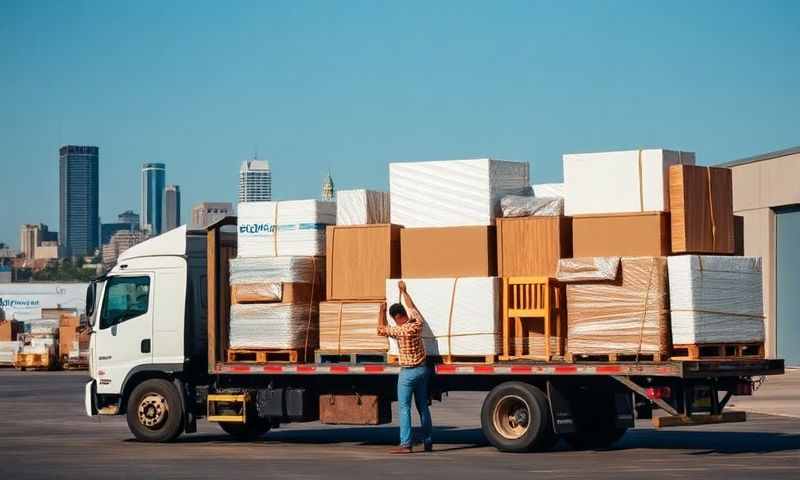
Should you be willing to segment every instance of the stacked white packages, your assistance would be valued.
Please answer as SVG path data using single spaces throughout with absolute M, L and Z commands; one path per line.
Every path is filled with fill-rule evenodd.
M 563 155 L 563 162 L 565 186 L 565 215 L 598 214 L 661 211 L 669 211 L 668 171 L 669 166 L 679 164 L 695 164 L 695 153 L 656 149 L 597 153 L 569 154 Z
M 50 336 L 58 334 L 59 324 L 59 319 L 33 319 L 25 322 L 25 326 L 24 330 L 34 336 Z
M 289 256 L 314 256 L 325 255 L 325 227 L 336 223 L 336 203 L 314 200 L 297 200 L 277 202 L 243 202 L 238 205 L 238 257 Z
M 262 303 L 231 305 L 229 340 L 231 349 L 299 349 L 306 348 L 313 349 L 318 346 L 318 330 L 319 326 L 317 305 L 303 304 Z
M 500 215 L 500 199 L 505 195 L 522 193 L 529 189 L 529 166 L 527 162 L 513 162 L 488 159 L 397 163 L 390 163 L 391 223 L 409 227 L 435 227 L 485 225 L 493 225 L 495 217 Z
M 20 342 L 16 341 L 0 341 L 0 364 L 12 364 L 14 360 L 14 354 L 20 351 Z
M 231 258 L 230 263 L 230 285 L 258 283 L 309 283 L 320 282 L 325 274 L 325 260 L 313 257 L 247 257 L 243 258 Z
M 462 278 L 405 279 L 408 292 L 425 320 L 423 335 L 427 355 L 492 355 L 500 353 L 501 345 L 499 308 L 500 286 L 499 279 L 495 277 L 466 277 Z M 388 279 L 386 285 L 386 297 L 389 304 L 397 302 L 399 297 L 397 279 Z M 398 355 L 398 348 L 396 340 L 390 339 L 389 354 Z M 387 313 L 389 325 L 394 325 L 393 319 Z
M 669 288 L 671 309 L 672 340 L 675 345 L 705 343 L 764 342 L 764 328 L 761 257 L 755 257 L 680 255 L 668 257 Z
M 355 190 L 341 190 L 336 193 L 337 205 L 336 221 L 338 225 L 386 224 L 390 222 L 390 206 L 389 193 L 362 189 Z
M 565 188 L 564 183 L 546 183 L 542 184 L 536 184 L 532 185 L 533 194 L 535 197 L 554 198 L 563 198 L 565 195 Z

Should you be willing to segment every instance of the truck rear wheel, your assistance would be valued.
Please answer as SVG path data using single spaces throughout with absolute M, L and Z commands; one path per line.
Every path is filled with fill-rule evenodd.
M 183 417 L 182 404 L 178 392 L 171 382 L 161 379 L 151 379 L 143 382 L 135 387 L 129 396 L 127 408 L 127 421 L 129 428 L 137 440 L 149 442 L 170 442 L 179 436 L 183 430 Z
M 553 447 L 558 439 L 553 431 L 550 412 L 546 396 L 540 389 L 530 384 L 515 381 L 500 384 L 489 393 L 483 403 L 481 414 L 482 431 L 491 445 L 504 452 L 522 452 L 546 450 Z
M 270 423 L 268 420 L 260 418 L 248 418 L 246 423 L 220 422 L 219 424 L 223 431 L 224 431 L 236 439 L 242 441 L 252 441 L 260 438 L 266 434 L 270 429 Z

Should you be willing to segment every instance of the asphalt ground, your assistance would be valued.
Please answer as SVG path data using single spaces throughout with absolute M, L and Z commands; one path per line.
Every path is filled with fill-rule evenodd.
M 87 380 L 85 372 L 21 372 L 0 369 L 0 479 L 57 478 L 123 478 L 234 478 L 345 479 L 368 478 L 508 479 L 519 478 L 645 479 L 675 478 L 732 479 L 736 478 L 791 479 L 800 478 L 800 417 L 751 413 L 746 423 L 654 430 L 645 423 L 630 431 L 613 448 L 601 451 L 573 451 L 561 444 L 552 452 L 524 454 L 501 453 L 486 444 L 480 431 L 478 414 L 483 395 L 474 393 L 451 394 L 442 404 L 434 403 L 436 452 L 394 457 L 384 452 L 396 442 L 397 426 L 365 427 L 335 427 L 314 423 L 289 425 L 268 433 L 264 440 L 249 444 L 233 441 L 215 425 L 200 421 L 198 434 L 184 435 L 175 444 L 147 444 L 134 441 L 122 417 L 87 418 L 83 412 L 83 384 Z M 789 382 L 789 392 L 773 393 L 788 388 L 774 377 L 755 395 L 787 396 L 789 403 L 800 404 L 800 396 Z

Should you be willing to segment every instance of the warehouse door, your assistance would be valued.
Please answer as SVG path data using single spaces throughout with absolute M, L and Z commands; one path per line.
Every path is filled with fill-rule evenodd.
M 776 294 L 777 312 L 777 353 L 779 358 L 785 358 L 787 365 L 800 365 L 800 294 L 800 232 L 800 204 L 795 206 L 776 209 L 777 248 L 776 257 L 776 276 L 777 290 Z

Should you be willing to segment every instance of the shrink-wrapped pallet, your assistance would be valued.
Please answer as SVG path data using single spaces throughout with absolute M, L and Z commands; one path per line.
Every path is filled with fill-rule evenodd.
M 563 155 L 563 161 L 565 188 L 565 214 L 570 215 L 665 211 L 669 211 L 668 178 L 668 167 L 677 164 L 695 164 L 695 153 L 658 149 L 639 150 Z
M 238 205 L 238 257 L 293 256 L 324 256 L 325 244 L 325 226 L 336 224 L 336 203 L 316 200 L 296 200 L 277 202 L 243 202 Z
M 319 307 L 320 313 L 320 320 L 319 347 L 321 351 L 339 352 L 387 351 L 388 347 L 387 338 L 377 335 L 377 327 L 386 310 L 384 302 L 322 302 Z
M 563 198 L 557 197 L 540 197 L 516 195 L 506 195 L 501 200 L 502 217 L 506 218 L 515 217 L 542 216 L 559 216 L 563 214 Z
M 337 225 L 385 224 L 390 222 L 390 201 L 388 192 L 375 191 L 362 189 L 354 190 L 341 190 L 336 193 L 336 221 Z
M 325 276 L 325 259 L 320 257 L 247 257 L 230 259 L 230 278 L 232 301 L 236 303 L 269 302 L 300 303 L 308 303 L 311 298 L 321 298 L 324 288 L 323 280 Z
M 263 303 L 265 304 L 237 304 L 231 305 L 229 340 L 231 349 L 312 349 L 317 347 L 318 341 L 318 310 L 315 304 L 306 304 Z
M 59 319 L 33 319 L 25 322 L 25 332 L 37 337 L 44 337 L 57 336 L 59 327 Z
M 617 279 L 621 257 L 581 257 L 577 258 L 560 259 L 556 276 L 559 281 L 564 283 L 571 282 L 585 282 L 612 281 Z
M 670 336 L 667 276 L 667 262 L 665 257 L 625 257 L 621 259 L 619 271 L 614 279 L 595 282 L 571 283 L 567 285 L 567 351 L 571 354 L 657 354 L 668 355 L 671 345 Z M 597 274 L 601 278 L 610 278 L 610 270 L 604 268 L 607 264 L 603 262 L 604 271 Z M 575 259 L 561 261 L 576 265 Z M 581 274 L 588 278 L 589 272 L 585 271 Z
M 565 195 L 564 183 L 544 183 L 542 184 L 536 184 L 532 185 L 533 196 L 537 197 L 554 198 L 563 198 Z
M 14 354 L 20 351 L 20 342 L 16 341 L 0 341 L 0 364 L 9 364 L 13 363 L 14 359 Z
M 762 266 L 760 257 L 703 256 L 696 255 L 670 256 L 668 260 L 672 332 L 673 342 L 677 345 L 712 343 L 764 342 L 764 319 L 762 289 Z
M 521 193 L 528 190 L 529 166 L 527 162 L 512 162 L 487 159 L 397 163 L 390 163 L 391 223 L 409 227 L 430 227 L 492 225 L 496 216 L 500 215 L 500 199 L 505 195 Z
M 407 290 L 425 320 L 423 335 L 424 344 L 428 355 L 445 355 L 482 356 L 499 354 L 501 347 L 501 335 L 499 311 L 500 286 L 498 277 L 467 277 L 460 278 L 404 279 Z M 386 280 L 386 297 L 389 304 L 399 301 L 398 284 L 399 280 Z M 389 354 L 398 354 L 397 342 L 390 338 Z M 389 325 L 394 325 L 394 321 L 386 312 Z

